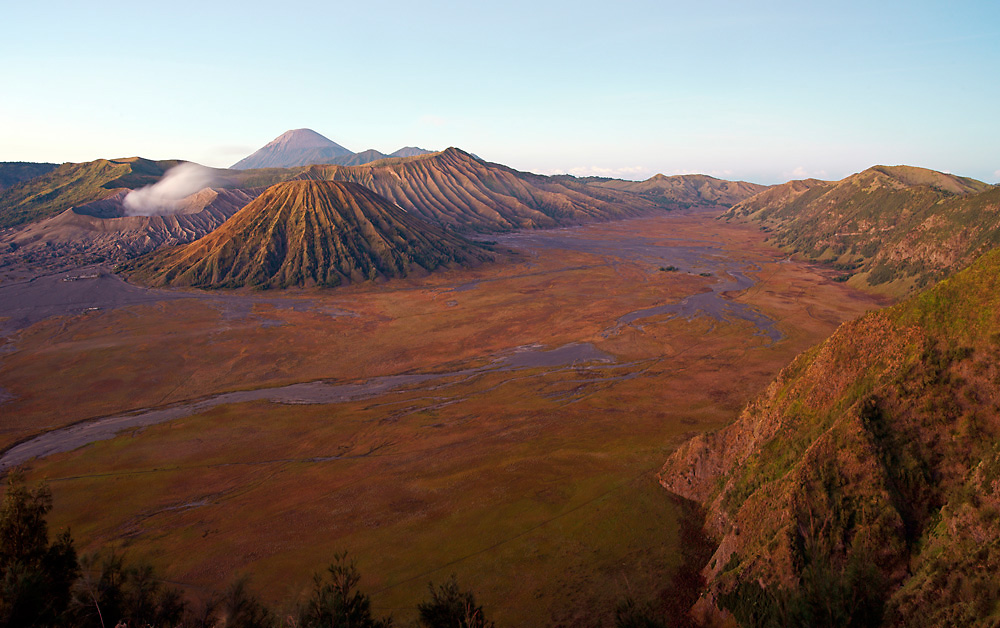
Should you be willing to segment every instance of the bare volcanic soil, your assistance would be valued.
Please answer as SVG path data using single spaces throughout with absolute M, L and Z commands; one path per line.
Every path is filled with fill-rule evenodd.
M 383 277 L 404 276 L 413 271 L 429 271 L 447 265 L 473 265 L 494 258 L 490 252 L 457 235 L 451 234 L 410 214 L 355 182 L 299 181 L 273 185 L 213 233 L 189 245 L 161 251 L 128 265 L 124 271 L 137 281 L 153 285 L 194 286 L 204 288 L 331 286 Z
M 757 228 L 717 222 L 713 212 L 688 212 L 512 236 L 501 243 L 520 252 L 497 263 L 330 289 L 290 289 L 279 294 L 147 290 L 138 301 L 22 321 L 0 354 L 0 408 L 4 452 L 43 433 L 123 418 L 118 435 L 24 463 L 28 483 L 47 477 L 53 492 L 52 533 L 70 529 L 82 553 L 113 546 L 152 564 L 196 598 L 224 589 L 236 574 L 252 574 L 254 587 L 274 601 L 292 600 L 311 586 L 311 576 L 345 549 L 356 560 L 377 612 L 410 623 L 430 581 L 441 583 L 454 573 L 501 626 L 597 626 L 612 623 L 615 603 L 629 595 L 674 615 L 689 607 L 697 593 L 697 572 L 708 558 L 694 541 L 689 513 L 657 484 L 656 471 L 687 436 L 721 427 L 794 356 L 876 303 L 766 245 Z M 53 291 L 83 283 L 51 281 Z M 129 424 L 129 416 L 165 419 Z
M 592 186 L 574 178 L 544 176 L 518 171 L 502 165 L 483 161 L 457 148 L 449 148 L 443 151 L 411 158 L 387 160 L 361 166 L 314 165 L 299 175 L 303 179 L 349 181 L 361 184 L 427 221 L 463 232 L 492 232 L 574 225 L 639 216 L 662 210 L 662 206 L 642 196 L 630 192 Z

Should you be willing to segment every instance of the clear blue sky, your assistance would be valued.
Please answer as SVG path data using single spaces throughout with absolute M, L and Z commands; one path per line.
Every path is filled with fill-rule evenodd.
M 354 151 L 375 148 L 387 153 L 407 144 L 433 149 L 455 146 L 522 170 L 644 178 L 656 173 L 703 172 L 726 178 L 772 183 L 808 176 L 836 179 L 878 163 L 915 165 L 1000 182 L 1000 1 L 921 2 L 522 2 L 200 2 L 5 2 L 0 27 L 0 161 L 76 161 L 137 155 L 156 159 L 179 158 L 226 167 L 286 130 L 308 126 Z

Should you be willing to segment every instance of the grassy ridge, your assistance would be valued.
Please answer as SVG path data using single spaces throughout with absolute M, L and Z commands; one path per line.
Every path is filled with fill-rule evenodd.
M 991 568 L 1000 558 L 1000 447 L 1000 250 L 994 250 L 965 271 L 898 305 L 843 325 L 828 341 L 797 358 L 761 396 L 744 410 L 737 422 L 717 433 L 694 439 L 674 455 L 660 474 L 662 483 L 671 490 L 703 502 L 708 508 L 707 525 L 721 543 L 710 565 L 710 600 L 759 579 L 775 590 L 799 590 L 816 565 L 832 565 L 835 574 L 860 560 L 876 567 L 889 585 L 884 601 L 889 625 L 969 625 L 1000 614 L 995 603 L 982 604 L 1000 593 Z
M 668 176 L 658 174 L 644 181 L 630 181 L 593 177 L 582 180 L 594 186 L 631 192 L 641 195 L 668 208 L 685 208 L 698 205 L 714 205 L 729 207 L 771 187 L 742 181 L 729 181 L 699 174 Z
M 831 263 L 849 275 L 854 285 L 894 295 L 900 295 L 929 285 L 965 266 L 1000 242 L 1000 189 L 979 181 L 918 168 L 877 166 L 838 182 L 811 180 L 789 182 L 735 205 L 725 216 L 755 220 L 772 233 L 778 245 L 812 259 Z
M 45 174 L 57 168 L 58 164 L 48 163 L 24 162 L 0 162 L 0 191 L 13 185 Z
M 70 207 L 106 198 L 123 188 L 135 188 L 155 182 L 165 171 L 180 162 L 174 161 L 151 161 L 138 158 L 117 160 L 99 160 L 83 163 L 65 163 L 49 172 L 14 185 L 0 192 L 0 227 L 10 227 L 35 221 L 55 215 Z

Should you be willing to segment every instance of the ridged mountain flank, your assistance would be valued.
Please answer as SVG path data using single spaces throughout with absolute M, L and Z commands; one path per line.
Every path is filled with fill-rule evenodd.
M 445 151 L 407 158 L 385 160 L 362 166 L 317 165 L 298 176 L 304 179 L 350 181 L 363 185 L 422 218 L 458 231 L 496 232 L 516 229 L 564 226 L 629 217 L 663 209 L 660 205 L 630 192 L 591 186 L 573 178 L 550 177 L 517 171 L 502 165 L 483 161 L 457 148 L 450 148 Z
M 705 571 L 709 589 L 695 608 L 702 617 L 720 619 L 725 608 L 743 625 L 775 626 L 806 625 L 929 627 L 936 626 L 995 626 L 1000 620 L 1000 581 L 995 577 L 1000 553 L 1000 251 L 996 248 L 965 270 L 898 304 L 842 325 L 827 341 L 801 355 L 728 428 L 690 440 L 671 457 L 659 476 L 665 488 L 705 505 L 705 528 L 720 544 Z
M 492 259 L 492 254 L 483 248 L 421 220 L 364 187 L 349 182 L 297 181 L 273 185 L 211 234 L 191 244 L 159 251 L 136 261 L 125 271 L 141 283 L 209 288 L 317 286 L 334 286 L 349 282 L 401 276 L 413 271 L 430 270 L 449 265 L 471 265 Z
M 788 251 L 800 253 L 811 259 L 830 263 L 845 273 L 844 278 L 857 287 L 897 296 L 925 287 L 967 265 L 1000 242 L 1000 188 L 976 180 L 920 168 L 904 166 L 877 166 L 835 182 L 814 180 L 794 181 L 771 188 L 732 207 L 724 217 L 756 221 L 773 234 L 774 241 Z

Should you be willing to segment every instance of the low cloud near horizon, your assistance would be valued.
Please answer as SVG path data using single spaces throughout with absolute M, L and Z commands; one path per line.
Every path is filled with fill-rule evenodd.
M 784 177 L 790 180 L 800 180 L 813 178 L 823 180 L 824 180 L 828 177 L 826 170 L 810 171 L 802 166 L 798 166 L 790 172 L 783 173 Z

